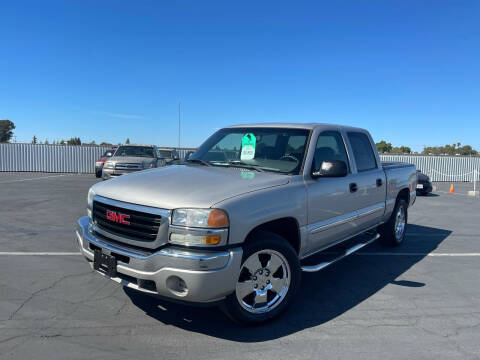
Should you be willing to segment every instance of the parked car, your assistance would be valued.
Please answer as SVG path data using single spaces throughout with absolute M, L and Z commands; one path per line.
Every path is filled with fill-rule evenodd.
M 95 163 L 95 174 L 97 178 L 100 178 L 102 175 L 102 171 L 104 164 L 107 160 L 109 158 L 113 156 L 113 152 L 114 153 L 116 148 L 112 148 L 104 152 L 104 153 Z
M 178 154 L 177 150 L 169 148 L 158 148 L 158 156 L 163 159 L 165 160 L 166 164 L 167 165 L 180 159 Z
M 142 170 L 164 166 L 165 166 L 165 161 L 159 152 L 157 147 L 152 145 L 140 145 L 130 144 L 128 145 L 123 145 L 119 146 L 111 158 L 106 161 L 102 171 L 102 178 L 105 180 L 122 175 Z
M 433 188 L 432 184 L 429 177 L 423 173 L 422 174 L 421 170 L 417 170 L 417 181 L 416 190 L 417 194 L 422 195 L 427 195 L 432 192 Z
M 402 244 L 405 238 L 409 208 L 415 201 L 416 170 L 414 165 L 402 163 L 381 163 L 375 144 L 367 131 L 357 128 L 324 124 L 252 124 L 228 127 L 215 132 L 185 163 L 142 172 L 93 185 L 88 193 L 87 216 L 79 218 L 76 233 L 79 249 L 97 272 L 123 285 L 142 292 L 172 300 L 207 305 L 220 305 L 233 320 L 248 324 L 264 322 L 280 314 L 292 301 L 300 285 L 301 273 L 318 271 L 380 238 L 383 245 L 394 246 Z M 306 263 L 312 255 L 342 243 L 351 238 L 344 253 L 333 259 L 314 264 Z

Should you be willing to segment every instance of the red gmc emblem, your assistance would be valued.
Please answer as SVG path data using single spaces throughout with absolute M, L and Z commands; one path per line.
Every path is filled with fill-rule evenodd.
M 126 220 L 130 219 L 130 215 L 123 214 L 114 212 L 115 211 L 107 210 L 106 213 L 106 218 L 111 221 L 112 221 L 126 225 L 130 225 L 130 222 Z

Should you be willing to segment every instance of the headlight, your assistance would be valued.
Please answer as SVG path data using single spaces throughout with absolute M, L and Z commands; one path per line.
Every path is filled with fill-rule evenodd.
M 211 228 L 224 228 L 229 226 L 229 222 L 227 214 L 223 210 L 215 209 L 177 209 L 173 211 L 172 220 L 172 225 L 183 226 L 188 227 Z
M 106 162 L 104 166 L 106 168 L 113 168 L 114 166 L 113 162 Z
M 90 187 L 87 197 L 87 216 L 88 214 L 89 218 L 92 218 L 93 200 L 93 198 L 95 194 L 94 190 L 91 188 Z
M 93 198 L 95 194 L 94 190 L 91 188 L 90 187 L 87 197 L 87 205 L 89 209 L 92 209 L 93 203 Z

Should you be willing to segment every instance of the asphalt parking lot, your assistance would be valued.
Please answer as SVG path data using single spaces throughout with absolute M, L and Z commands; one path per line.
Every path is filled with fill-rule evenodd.
M 219 310 L 186 307 L 167 303 L 127 289 L 92 272 L 84 259 L 76 253 L 74 226 L 77 218 L 85 214 L 87 189 L 98 180 L 92 175 L 13 173 L 0 173 L 0 358 L 5 359 L 210 359 L 370 359 L 374 358 L 401 359 L 475 359 L 480 357 L 480 199 L 462 195 L 460 184 L 455 195 L 439 192 L 427 197 L 419 197 L 414 207 L 410 209 L 408 235 L 405 244 L 398 248 L 388 249 L 375 244 L 319 273 L 304 273 L 302 287 L 298 297 L 287 313 L 274 322 L 254 328 L 242 328 L 232 323 Z

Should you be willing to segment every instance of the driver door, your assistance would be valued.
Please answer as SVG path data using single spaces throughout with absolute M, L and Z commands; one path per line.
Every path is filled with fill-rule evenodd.
M 350 186 L 355 176 L 352 172 L 343 137 L 340 132 L 328 130 L 319 134 L 316 145 L 313 164 L 313 170 L 318 170 L 323 161 L 332 160 L 344 161 L 347 165 L 348 173 L 346 177 L 322 177 L 315 179 L 309 177 L 306 182 L 308 209 L 308 252 L 312 253 L 350 236 L 354 234 L 357 230 L 356 216 L 357 212 L 355 198 L 355 194 L 350 191 Z

